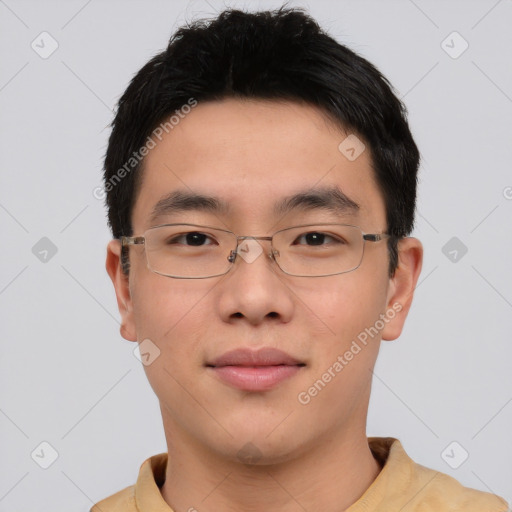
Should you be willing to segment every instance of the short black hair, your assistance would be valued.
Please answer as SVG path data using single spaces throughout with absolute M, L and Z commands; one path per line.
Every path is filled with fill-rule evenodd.
M 198 20 L 181 27 L 171 37 L 166 50 L 152 57 L 133 78 L 118 103 L 104 162 L 104 181 L 109 224 L 115 238 L 132 235 L 131 215 L 140 183 L 144 161 L 140 152 L 157 127 L 165 122 L 172 128 L 170 120 L 193 102 L 221 100 L 227 98 L 294 101 L 315 106 L 344 131 L 356 134 L 369 147 L 376 180 L 385 201 L 389 255 L 389 276 L 393 276 L 398 263 L 397 241 L 411 233 L 414 225 L 417 179 L 420 156 L 407 122 L 407 111 L 388 81 L 374 65 L 331 37 L 303 9 L 284 7 L 271 11 L 247 12 L 236 9 L 223 10 L 215 19 Z M 127 253 L 123 252 L 124 268 L 127 273 Z

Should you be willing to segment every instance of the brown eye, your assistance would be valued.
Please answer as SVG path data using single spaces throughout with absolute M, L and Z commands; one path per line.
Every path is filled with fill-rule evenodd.
M 211 240 L 209 236 L 203 233 L 199 232 L 190 232 L 177 235 L 168 240 L 167 244 L 177 244 L 181 243 L 188 246 L 199 247 L 205 245 L 212 245 L 204 242 Z
M 298 245 L 318 246 L 325 245 L 326 242 L 329 243 L 333 242 L 340 243 L 340 240 L 336 239 L 328 234 L 320 232 L 308 232 L 310 233 L 305 233 L 299 236 L 294 243 L 297 243 L 297 241 L 304 240 L 305 244 L 299 242 Z

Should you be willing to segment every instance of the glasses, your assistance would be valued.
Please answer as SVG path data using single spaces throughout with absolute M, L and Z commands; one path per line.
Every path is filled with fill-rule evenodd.
M 346 273 L 359 268 L 363 258 L 365 242 L 377 242 L 390 237 L 387 233 L 375 234 L 366 234 L 357 226 L 333 223 L 300 225 L 280 230 L 269 237 L 239 236 L 228 230 L 192 224 L 167 224 L 150 228 L 141 236 L 128 237 L 124 236 L 120 238 L 123 248 L 130 245 L 144 245 L 148 268 L 155 273 L 172 278 L 197 279 L 221 276 L 230 271 L 238 256 L 250 263 L 256 260 L 265 250 L 258 240 L 270 241 L 270 252 L 265 254 L 287 275 L 302 277 L 320 277 Z

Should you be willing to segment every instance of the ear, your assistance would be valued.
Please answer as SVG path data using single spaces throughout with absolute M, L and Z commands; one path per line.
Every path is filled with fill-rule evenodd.
M 121 243 L 117 240 L 111 240 L 107 246 L 106 269 L 113 283 L 116 295 L 118 307 L 121 317 L 120 333 L 123 338 L 129 341 L 137 341 L 133 309 L 133 303 L 131 297 L 129 286 L 129 277 L 122 272 L 121 261 Z
M 414 293 L 419 276 L 421 271 L 423 259 L 423 247 L 421 243 L 418 239 L 411 237 L 402 238 L 398 243 L 398 255 L 399 263 L 394 275 L 390 280 L 387 299 L 386 316 L 389 320 L 386 324 L 382 332 L 382 339 L 388 341 L 394 340 L 400 336 L 407 316 L 412 303 Z

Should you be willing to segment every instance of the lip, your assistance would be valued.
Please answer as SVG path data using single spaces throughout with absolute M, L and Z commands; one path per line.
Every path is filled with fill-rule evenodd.
M 298 373 L 306 364 L 284 352 L 273 348 L 263 348 L 256 351 L 245 349 L 237 349 L 226 353 L 206 365 L 208 369 L 224 382 L 234 387 L 247 391 L 264 391 L 269 390 L 281 382 Z
M 207 366 L 221 367 L 224 366 L 258 366 L 293 365 L 305 364 L 282 351 L 268 346 L 255 351 L 245 348 L 237 349 L 227 352 L 211 362 L 207 363 Z

